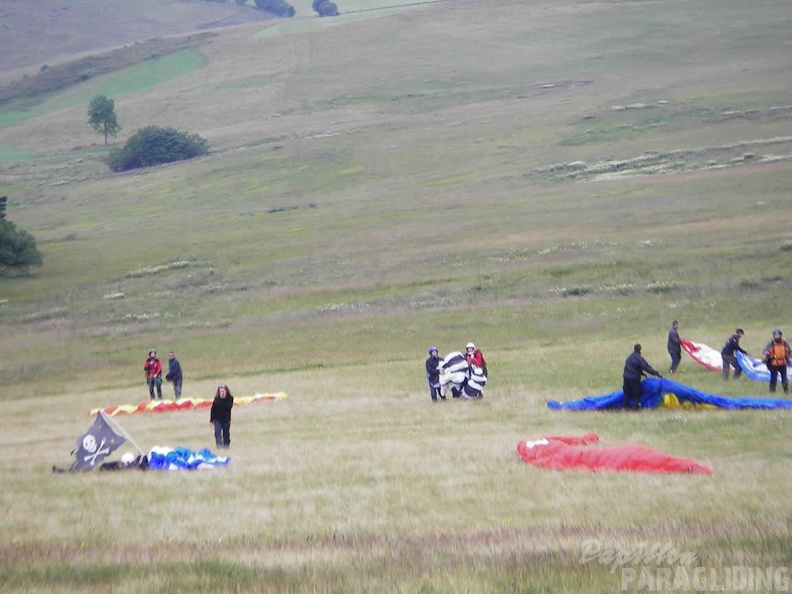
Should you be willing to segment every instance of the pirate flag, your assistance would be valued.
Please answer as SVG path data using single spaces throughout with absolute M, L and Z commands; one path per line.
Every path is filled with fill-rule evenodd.
M 107 456 L 119 447 L 126 441 L 126 437 L 118 434 L 108 423 L 103 413 L 99 412 L 93 425 L 76 443 L 76 449 L 71 453 L 76 457 L 69 471 L 83 471 L 92 469 Z

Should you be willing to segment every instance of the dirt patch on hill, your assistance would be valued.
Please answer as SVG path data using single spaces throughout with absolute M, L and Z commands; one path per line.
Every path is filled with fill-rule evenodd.
M 792 160 L 792 135 L 762 139 L 750 140 L 716 146 L 691 147 L 667 152 L 651 152 L 618 160 L 596 161 L 578 161 L 559 163 L 532 171 L 529 176 L 552 180 L 567 180 L 586 181 L 610 180 L 652 175 L 657 176 L 670 174 L 707 175 L 738 167 L 745 173 L 747 167 L 765 167 L 773 165 L 783 167 Z

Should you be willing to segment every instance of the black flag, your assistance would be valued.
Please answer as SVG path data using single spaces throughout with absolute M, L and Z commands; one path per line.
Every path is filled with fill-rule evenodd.
M 93 425 L 76 443 L 77 447 L 73 452 L 75 460 L 70 469 L 72 471 L 82 471 L 92 469 L 108 455 L 119 447 L 126 441 L 126 437 L 119 435 L 108 423 L 103 414 L 100 410 Z

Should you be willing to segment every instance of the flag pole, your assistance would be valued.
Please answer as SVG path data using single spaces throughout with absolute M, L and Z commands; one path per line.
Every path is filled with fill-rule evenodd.
M 111 417 L 107 415 L 100 409 L 98 413 L 100 416 L 120 434 L 126 439 L 135 447 L 136 447 L 140 454 L 144 455 L 145 453 L 129 434 L 123 428 L 120 424 Z

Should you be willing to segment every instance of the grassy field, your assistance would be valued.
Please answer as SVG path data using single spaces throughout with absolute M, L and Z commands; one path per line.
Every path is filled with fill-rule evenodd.
M 296 2 L 297 18 L 216 29 L 185 47 L 164 39 L 153 41 L 162 53 L 144 61 L 121 48 L 101 62 L 107 70 L 72 85 L 0 104 L 0 195 L 9 195 L 8 218 L 36 237 L 45 264 L 26 278 L 0 278 L 0 395 L 8 427 L 0 439 L 5 517 L 0 529 L 0 592 L 590 592 L 682 590 L 678 570 L 707 570 L 706 591 L 751 591 L 730 578 L 739 567 L 790 577 L 792 430 L 789 412 L 657 410 L 642 414 L 553 412 L 545 404 L 618 390 L 623 362 L 637 341 L 650 363 L 665 372 L 667 328 L 679 318 L 682 336 L 718 348 L 738 325 L 746 330 L 742 346 L 757 355 L 776 326 L 787 330 L 792 272 L 792 92 L 788 54 L 792 15 L 784 2 L 683 1 L 679 2 L 544 2 L 341 3 L 339 18 L 315 19 L 307 2 Z M 223 382 L 238 396 L 285 391 L 288 399 L 235 408 L 229 468 L 215 472 L 51 474 L 51 465 L 66 466 L 74 442 L 91 424 L 90 409 L 147 399 L 141 366 L 149 348 L 176 351 L 186 371 L 184 396 L 208 399 Z M 639 443 L 710 466 L 713 475 L 578 474 L 534 469 L 521 462 L 515 447 L 522 439 L 597 432 L 604 446 Z M 102 158 L 147 124 L 199 133 L 211 146 L 206 158 L 125 174 L 110 174 Z M 431 343 L 447 354 L 474 340 L 490 363 L 490 381 L 481 402 L 430 403 L 421 366 Z M 207 411 L 116 417 L 140 446 L 214 447 Z M 729 396 L 765 397 L 768 386 L 745 379 L 728 383 L 686 358 L 676 380 L 704 391 Z M 88 101 L 98 93 L 113 97 L 122 131 L 108 148 L 87 123 Z M 639 555 L 653 546 L 685 555 L 684 562 Z M 157 18 L 179 20 L 193 2 Z M 643 570 L 656 581 L 641 585 L 630 572 Z M 63 63 L 77 75 L 86 63 Z M 63 64 L 52 50 L 47 63 Z

